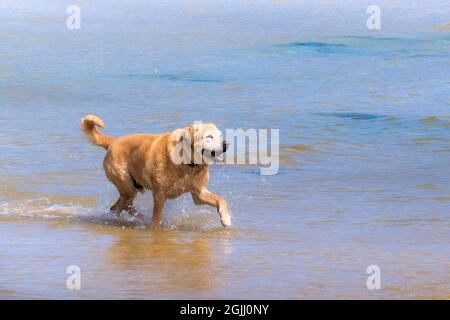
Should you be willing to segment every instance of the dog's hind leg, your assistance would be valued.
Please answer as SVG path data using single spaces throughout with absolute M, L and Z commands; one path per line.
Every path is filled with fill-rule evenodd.
M 137 211 L 133 204 L 134 197 L 135 195 L 131 197 L 130 196 L 122 195 L 121 193 L 121 195 L 114 205 L 112 206 L 110 210 L 114 213 L 119 217 L 119 216 L 122 211 L 126 211 L 129 215 L 133 217 L 137 217 L 139 220 L 143 220 L 144 218 L 142 214 Z
M 133 200 L 132 199 L 128 199 L 122 196 L 120 196 L 116 203 L 112 206 L 110 210 L 118 216 L 119 216 L 122 211 L 126 211 L 129 215 L 133 217 L 137 217 L 138 219 L 143 220 L 144 218 L 142 214 L 137 211 L 133 204 Z
M 115 213 L 118 217 L 119 216 L 121 212 L 125 210 L 128 212 L 133 205 L 133 200 L 128 198 L 121 195 L 119 198 L 111 208 L 110 207 L 111 212 Z
M 140 213 L 138 211 L 134 206 L 132 202 L 126 207 L 128 208 L 125 209 L 130 216 L 135 217 L 142 221 L 144 220 L 144 216 Z
M 134 199 L 138 191 L 134 186 L 132 178 L 128 175 L 119 177 L 113 176 L 114 177 L 108 176 L 108 177 L 113 184 L 115 185 L 119 192 L 120 196 L 116 203 L 112 206 L 110 210 L 118 216 L 119 216 L 122 211 L 126 211 L 130 216 L 137 217 L 142 220 L 143 216 L 137 211 L 133 205 Z

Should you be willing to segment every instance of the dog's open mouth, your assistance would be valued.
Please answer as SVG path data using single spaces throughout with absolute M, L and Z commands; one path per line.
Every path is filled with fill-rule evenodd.
M 216 162 L 223 162 L 224 160 L 224 154 L 225 153 L 221 152 L 220 153 L 215 150 L 209 150 L 203 149 L 202 152 L 203 155 L 212 160 Z
M 224 160 L 224 155 L 222 152 L 220 155 L 216 155 L 214 158 L 215 160 L 219 162 L 223 162 Z

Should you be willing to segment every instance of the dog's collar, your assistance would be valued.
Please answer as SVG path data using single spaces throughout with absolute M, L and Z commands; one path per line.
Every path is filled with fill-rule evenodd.
M 193 167 L 193 168 L 199 166 L 199 164 L 196 164 L 191 162 L 191 163 L 188 164 L 188 166 Z
M 193 168 L 201 166 L 201 164 L 196 164 L 192 162 L 192 159 L 190 163 L 188 163 L 188 167 L 189 166 Z M 203 148 L 201 152 L 203 158 L 204 152 L 205 151 Z
M 208 165 L 204 163 L 198 164 L 197 164 L 190 162 L 192 163 L 185 164 L 188 166 L 193 169 L 198 168 L 203 168 Z

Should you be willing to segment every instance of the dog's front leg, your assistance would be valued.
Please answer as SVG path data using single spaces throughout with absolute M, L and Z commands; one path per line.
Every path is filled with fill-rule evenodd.
M 203 189 L 196 192 L 192 192 L 192 196 L 195 204 L 207 204 L 216 207 L 220 216 L 221 222 L 224 227 L 229 227 L 231 224 L 231 219 L 228 210 L 228 206 L 226 200 L 221 197 L 211 192 L 206 189 Z
M 154 227 L 159 227 L 163 219 L 163 210 L 164 204 L 167 198 L 164 194 L 154 192 L 153 195 L 154 203 L 153 208 L 153 212 L 151 224 Z

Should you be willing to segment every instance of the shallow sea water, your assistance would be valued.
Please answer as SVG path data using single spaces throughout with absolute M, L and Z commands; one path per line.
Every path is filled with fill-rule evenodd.
M 81 298 L 96 299 L 119 298 L 172 298 L 371 299 L 406 298 L 449 299 L 450 289 L 449 215 L 450 211 L 450 34 L 447 27 L 450 8 L 448 1 L 433 1 L 412 5 L 404 1 L 379 1 L 382 9 L 382 31 L 366 30 L 366 1 L 319 1 L 312 5 L 286 1 L 272 2 L 230 1 L 227 5 L 202 2 L 159 4 L 78 1 L 82 11 L 82 30 L 68 30 L 65 26 L 67 1 L 10 1 L 0 3 L 0 241 L 0 298 Z M 280 170 L 275 176 L 261 176 L 258 166 L 217 165 L 211 168 L 210 189 L 228 199 L 234 226 L 224 231 L 213 208 L 194 206 L 189 195 L 166 203 L 164 229 L 156 230 L 124 218 L 118 222 L 107 210 L 118 195 L 105 178 L 101 164 L 105 152 L 86 143 L 79 129 L 79 119 L 91 112 L 105 120 L 107 133 L 116 136 L 140 132 L 164 132 L 197 120 L 215 122 L 221 128 L 275 128 L 280 130 Z M 82 270 L 82 290 L 66 289 L 66 267 L 77 264 Z M 367 266 L 380 266 L 382 290 L 367 290 Z M 139 196 L 136 203 L 148 222 L 152 205 L 151 194 Z

